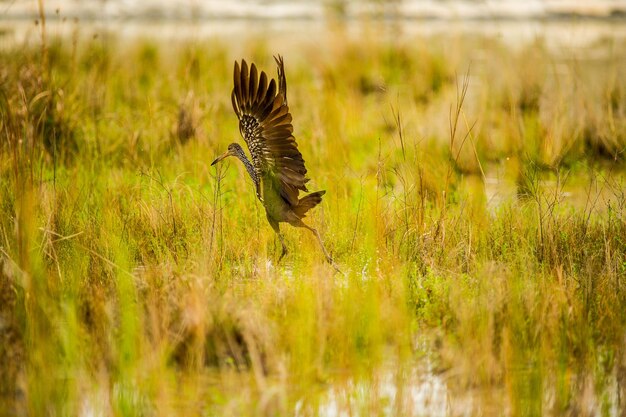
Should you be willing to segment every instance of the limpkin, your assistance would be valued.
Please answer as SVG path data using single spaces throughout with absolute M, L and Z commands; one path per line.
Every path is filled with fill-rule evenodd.
M 231 96 L 233 108 L 239 120 L 239 130 L 249 149 L 252 161 L 249 160 L 239 144 L 231 143 L 226 152 L 214 160 L 212 166 L 229 156 L 235 156 L 243 163 L 255 186 L 257 197 L 265 208 L 267 220 L 278 236 L 282 247 L 279 263 L 288 251 L 278 224 L 285 223 L 310 230 L 316 237 L 328 262 L 336 269 L 338 269 L 325 247 L 318 231 L 304 223 L 303 219 L 308 211 L 320 203 L 326 191 L 316 191 L 299 199 L 299 191 L 308 192 L 305 184 L 310 180 L 306 176 L 307 170 L 293 134 L 292 117 L 289 110 L 287 98 L 287 89 L 283 58 L 279 55 L 275 58 L 278 74 L 278 83 L 272 78 L 268 83 L 268 76 L 262 70 L 259 75 L 254 62 L 249 69 L 245 60 L 234 63 L 234 86 Z

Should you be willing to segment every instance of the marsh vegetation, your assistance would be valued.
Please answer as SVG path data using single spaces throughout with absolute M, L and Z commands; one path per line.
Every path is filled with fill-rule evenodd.
M 512 48 L 496 38 L 467 35 L 379 39 L 374 29 L 353 37 L 339 29 L 315 42 L 299 45 L 267 39 L 246 40 L 234 50 L 229 40 L 219 38 L 164 44 L 105 36 L 44 39 L 44 43 L 9 46 L 0 52 L 0 410 L 9 415 L 299 415 L 569 415 L 621 416 L 626 408 L 626 179 L 626 42 L 608 37 L 578 50 L 551 48 L 541 38 Z M 281 247 L 240 164 L 208 165 L 240 134 L 230 101 L 233 61 L 243 57 L 274 75 L 273 53 L 284 54 L 295 134 L 312 178 L 310 189 L 328 190 L 323 202 L 310 217 L 345 275 L 337 274 L 325 261 L 313 236 L 285 229 L 290 254 L 278 264 Z

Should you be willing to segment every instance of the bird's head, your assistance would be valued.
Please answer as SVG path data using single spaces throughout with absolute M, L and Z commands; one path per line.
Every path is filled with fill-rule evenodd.
M 229 156 L 235 156 L 242 153 L 243 151 L 240 145 L 236 143 L 232 143 L 228 146 L 228 150 L 213 161 L 211 165 L 212 166 Z

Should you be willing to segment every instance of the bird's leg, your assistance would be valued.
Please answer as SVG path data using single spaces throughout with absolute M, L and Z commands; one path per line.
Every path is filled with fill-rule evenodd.
M 282 252 L 278 260 L 278 263 L 281 263 L 280 262 L 284 256 L 288 253 L 288 250 L 283 237 L 281 233 L 278 233 L 278 236 L 280 240 L 282 247 Z
M 278 236 L 282 247 L 282 252 L 278 260 L 278 264 L 280 262 L 284 256 L 288 253 L 288 250 L 283 237 L 281 233 L 280 232 L 279 223 L 272 219 L 271 220 L 268 216 L 268 220 L 271 226 L 275 232 Z
M 337 272 L 342 273 L 342 272 L 335 263 L 334 261 L 327 251 L 324 245 L 320 235 L 318 231 L 315 229 L 307 225 L 303 222 L 299 222 L 302 223 L 298 226 L 305 228 L 309 230 L 315 235 L 328 262 Z

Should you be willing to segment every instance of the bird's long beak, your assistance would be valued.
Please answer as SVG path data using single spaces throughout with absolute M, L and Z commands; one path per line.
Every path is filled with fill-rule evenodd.
M 227 157 L 233 155 L 229 152 L 231 151 L 226 151 L 226 152 L 214 160 L 211 164 L 211 166 L 212 166 L 219 162 Z

